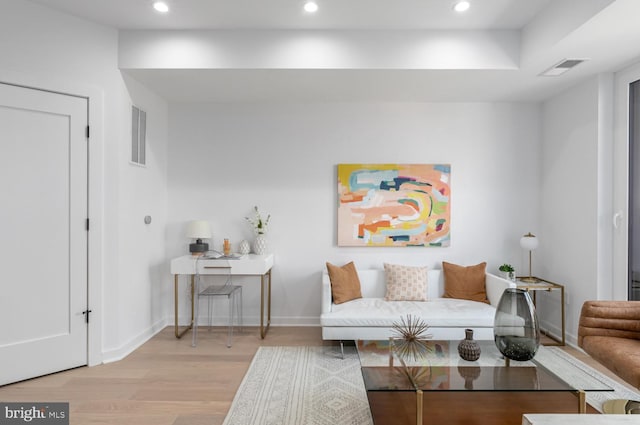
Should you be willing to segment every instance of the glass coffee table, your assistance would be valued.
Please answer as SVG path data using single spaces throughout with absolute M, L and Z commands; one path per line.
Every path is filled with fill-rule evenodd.
M 476 361 L 470 362 L 460 358 L 457 351 L 458 341 L 443 341 L 427 340 L 431 351 L 422 359 L 404 359 L 400 361 L 390 348 L 389 341 L 376 341 L 358 340 L 356 345 L 374 424 L 509 424 L 520 425 L 523 413 L 599 413 L 586 403 L 586 391 L 614 391 L 609 387 L 565 360 L 560 360 L 542 346 L 533 360 L 525 362 L 506 362 L 492 341 L 479 341 L 482 356 Z

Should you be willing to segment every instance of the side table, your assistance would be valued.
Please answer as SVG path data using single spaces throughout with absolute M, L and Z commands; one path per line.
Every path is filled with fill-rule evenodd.
M 561 314 L 561 338 L 559 339 L 547 333 L 545 334 L 557 344 L 548 344 L 553 345 L 565 346 L 565 289 L 563 285 L 539 278 L 535 278 L 538 282 L 525 282 L 521 281 L 522 277 L 517 277 L 515 282 L 518 289 L 520 289 L 532 292 L 533 296 L 532 299 L 535 307 L 536 303 L 536 291 L 545 291 L 550 292 L 556 290 L 560 290 Z

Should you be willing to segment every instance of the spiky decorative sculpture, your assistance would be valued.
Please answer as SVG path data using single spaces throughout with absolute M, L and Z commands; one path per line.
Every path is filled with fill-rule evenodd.
M 405 360 L 411 357 L 415 361 L 419 360 L 425 357 L 427 353 L 431 351 L 431 347 L 428 346 L 426 340 L 432 337 L 427 332 L 430 326 L 421 319 L 407 314 L 406 319 L 402 316 L 400 323 L 393 323 L 392 327 L 395 334 L 393 338 L 394 350 L 400 359 Z

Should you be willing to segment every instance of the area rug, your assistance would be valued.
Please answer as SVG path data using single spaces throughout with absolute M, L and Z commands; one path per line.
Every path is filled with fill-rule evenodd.
M 573 366 L 581 371 L 603 383 L 615 391 L 602 391 L 586 392 L 586 399 L 587 403 L 604 414 L 603 403 L 608 400 L 619 399 L 640 400 L 640 392 L 620 384 L 612 379 L 601 373 L 567 353 L 559 347 L 546 347 L 540 346 L 541 350 L 536 355 L 536 360 L 540 356 L 544 356 L 545 363 L 550 370 L 568 382 L 573 384 L 579 386 L 580 377 L 572 372 Z M 567 363 L 572 367 L 566 367 Z
M 334 348 L 325 347 L 260 347 L 253 360 L 237 392 L 223 425 L 372 425 L 372 420 L 357 355 L 354 349 L 345 350 L 345 360 L 341 359 Z
M 341 359 L 336 350 L 329 347 L 260 347 L 237 392 L 223 425 L 333 425 L 338 424 L 369 425 L 373 423 L 362 378 L 359 359 L 353 347 L 345 347 L 345 360 Z M 537 354 L 547 367 L 567 381 L 579 383 L 584 377 L 578 371 L 582 371 L 613 389 L 608 392 L 587 392 L 586 397 L 588 403 L 601 413 L 603 402 L 612 399 L 631 399 L 640 400 L 640 393 L 620 384 L 604 375 L 557 347 L 541 347 Z

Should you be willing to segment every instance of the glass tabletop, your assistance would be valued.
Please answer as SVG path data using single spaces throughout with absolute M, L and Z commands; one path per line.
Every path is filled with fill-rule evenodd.
M 423 359 L 406 358 L 401 360 L 392 354 L 389 341 L 357 340 L 356 345 L 362 369 L 366 390 L 371 391 L 414 391 L 418 389 L 429 391 L 585 391 L 613 391 L 610 387 L 587 373 L 577 366 L 542 346 L 533 360 L 524 362 L 510 361 L 508 366 L 493 342 L 480 340 L 481 354 L 477 361 L 466 361 L 459 357 L 457 350 L 458 341 L 445 341 L 427 340 L 429 351 Z

